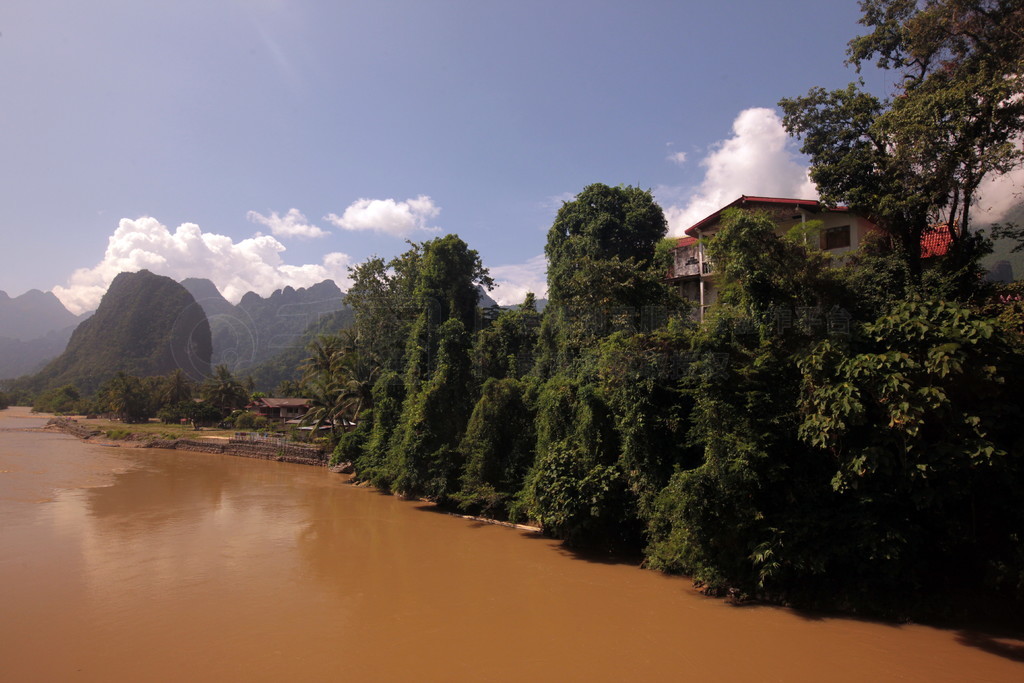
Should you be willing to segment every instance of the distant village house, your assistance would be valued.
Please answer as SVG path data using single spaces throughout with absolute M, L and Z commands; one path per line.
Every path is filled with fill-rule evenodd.
M 247 410 L 267 419 L 282 424 L 294 420 L 299 420 L 307 413 L 310 408 L 309 400 L 304 398 L 257 398 L 246 406 Z

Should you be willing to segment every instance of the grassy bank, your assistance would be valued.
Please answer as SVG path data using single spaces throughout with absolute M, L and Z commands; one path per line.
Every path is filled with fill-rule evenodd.
M 131 424 L 103 418 L 87 418 L 83 416 L 71 416 L 83 427 L 97 430 L 111 438 L 126 438 L 131 435 L 138 435 L 138 438 L 148 438 L 175 439 L 183 438 L 194 439 L 223 439 L 230 438 L 236 431 L 232 429 L 204 428 L 197 430 L 190 425 L 167 424 L 154 420 L 143 423 Z

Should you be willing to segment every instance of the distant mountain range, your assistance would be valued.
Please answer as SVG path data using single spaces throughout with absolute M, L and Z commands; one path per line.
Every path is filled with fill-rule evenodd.
M 46 363 L 61 354 L 65 349 L 76 326 L 72 325 L 60 330 L 51 331 L 41 337 L 28 341 L 7 337 L 0 337 L 0 379 L 18 377 L 39 371 Z
M 0 290 L 0 378 L 11 378 L 37 371 L 48 361 L 59 355 L 65 348 L 76 326 L 92 312 L 77 316 L 68 311 L 52 292 L 31 290 L 17 297 L 12 297 Z
M 77 316 L 68 311 L 52 292 L 43 292 L 33 289 L 17 297 L 12 298 L 0 290 L 0 337 L 28 342 L 43 337 L 52 332 L 75 326 L 90 314 Z
M 244 374 L 287 351 L 289 357 L 296 355 L 295 350 L 303 350 L 310 339 L 306 330 L 321 329 L 320 321 L 327 323 L 326 327 L 348 326 L 352 315 L 344 309 L 344 295 L 333 281 L 327 280 L 307 288 L 286 287 L 265 298 L 252 292 L 247 293 L 236 306 L 228 302 L 209 279 L 188 278 L 179 284 L 192 296 L 187 305 L 193 309 L 175 313 L 188 319 L 197 318 L 196 312 L 202 312 L 210 325 L 212 347 L 210 361 L 213 365 L 224 363 L 235 373 Z M 0 379 L 18 377 L 39 371 L 65 351 L 76 327 L 93 313 L 76 316 L 68 311 L 53 294 L 34 290 L 14 299 L 0 291 Z M 161 298 L 150 299 L 149 305 L 161 300 L 160 308 L 178 305 L 177 296 L 165 304 Z
M 244 295 L 237 305 L 233 305 L 222 296 L 210 280 L 190 278 L 181 283 L 192 295 L 209 320 L 213 344 L 212 365 L 225 364 L 234 372 L 244 374 L 259 364 L 296 347 L 303 349 L 308 341 L 303 334 L 321 319 L 344 309 L 344 294 L 331 279 L 307 288 L 284 287 L 265 298 L 251 292 Z

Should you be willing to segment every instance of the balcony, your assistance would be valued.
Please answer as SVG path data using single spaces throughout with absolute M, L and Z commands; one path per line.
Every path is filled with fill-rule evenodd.
M 695 277 L 702 275 L 710 274 L 712 271 L 711 263 L 705 257 L 702 268 L 698 243 L 683 247 L 677 247 L 674 251 L 673 267 L 670 275 L 672 278 Z
M 671 276 L 675 278 L 693 276 L 698 276 L 700 272 L 698 245 L 691 245 L 693 246 L 680 247 L 674 250 L 674 258 Z

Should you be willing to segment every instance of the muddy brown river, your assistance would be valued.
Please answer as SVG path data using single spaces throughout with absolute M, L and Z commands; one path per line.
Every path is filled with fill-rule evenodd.
M 61 434 L 38 431 L 44 420 L 21 409 L 0 410 L 0 681 L 304 681 L 327 680 L 516 681 L 536 680 L 797 681 L 1024 681 L 1024 641 L 1002 634 L 809 616 L 774 607 L 735 607 L 695 592 L 688 581 L 619 563 L 580 558 L 536 534 L 468 521 L 345 483 L 345 478 L 316 468 L 227 456 L 95 446 Z

